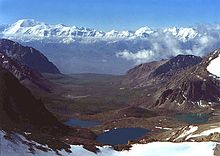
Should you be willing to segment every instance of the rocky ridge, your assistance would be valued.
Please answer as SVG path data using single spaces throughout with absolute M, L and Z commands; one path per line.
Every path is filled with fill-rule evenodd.
M 207 69 L 207 67 L 213 59 L 214 59 L 220 54 L 220 50 L 216 50 L 206 57 L 203 58 L 191 55 L 179 55 L 175 57 L 168 60 L 157 61 L 140 65 L 130 70 L 129 70 L 122 83 L 126 86 L 137 88 L 142 88 L 146 90 L 150 88 L 152 92 L 153 100 L 144 104 L 146 107 L 157 108 L 162 108 L 180 111 L 194 111 L 202 109 L 203 110 L 207 109 L 210 110 L 214 105 L 219 104 L 220 94 L 220 84 L 219 80 L 216 75 L 211 74 Z

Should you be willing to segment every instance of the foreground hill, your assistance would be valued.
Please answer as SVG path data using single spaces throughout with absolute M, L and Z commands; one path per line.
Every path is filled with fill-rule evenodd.
M 50 113 L 45 108 L 41 101 L 36 100 L 32 94 L 25 87 L 21 85 L 17 79 L 11 74 L 5 70 L 0 67 L 0 89 L 1 87 L 0 93 L 1 115 L 1 123 L 3 127 L 9 125 L 11 124 L 9 123 L 19 124 L 19 122 L 23 122 L 26 121 L 26 123 L 34 124 L 39 125 L 49 125 L 57 123 L 57 121 L 55 117 Z
M 214 142 L 186 142 L 182 143 L 160 142 L 152 142 L 154 143 L 142 144 L 134 144 L 129 150 L 117 151 L 108 146 L 98 147 L 97 146 L 98 152 L 94 153 L 83 148 L 83 146 L 75 145 L 71 145 L 71 149 L 72 153 L 69 153 L 65 151 L 59 151 L 59 154 L 65 156 L 135 156 L 144 156 L 148 155 L 153 156 L 153 155 L 160 156 L 170 156 L 185 155 L 189 156 L 193 154 L 193 155 L 208 156 L 219 156 L 219 144 Z M 9 141 L 4 138 L 4 132 L 0 132 L 0 137 L 2 145 L 2 155 L 22 155 L 31 156 L 35 155 L 40 156 L 50 156 L 59 155 L 53 151 L 49 148 L 43 144 L 42 146 L 44 150 L 39 150 L 39 144 L 31 140 L 27 140 L 24 136 L 14 134 L 13 138 L 12 136 L 13 142 Z M 25 142 L 32 144 L 32 152 L 28 151 L 28 146 L 23 143 Z M 161 150 L 158 150 L 158 146 L 159 148 Z
M 47 144 L 50 148 L 55 149 L 61 149 L 63 148 L 67 150 L 70 147 L 64 142 L 66 138 L 69 138 L 67 142 L 75 144 L 78 143 L 87 145 L 91 143 L 94 143 L 95 135 L 88 130 L 79 128 L 71 128 L 60 123 L 45 107 L 42 102 L 43 101 L 38 100 L 32 95 L 30 91 L 20 84 L 18 80 L 10 73 L 4 69 L 0 68 L 0 112 L 1 116 L 0 121 L 0 128 L 6 132 L 9 139 L 14 132 L 22 134 L 29 138 L 34 140 L 42 144 Z M 29 144 L 26 145 L 30 146 Z

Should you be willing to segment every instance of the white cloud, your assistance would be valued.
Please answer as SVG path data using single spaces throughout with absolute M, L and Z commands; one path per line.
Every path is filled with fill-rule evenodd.
M 199 26 L 192 28 L 170 28 L 162 30 L 158 29 L 156 33 L 149 35 L 148 38 L 143 39 L 148 46 L 142 49 L 138 50 L 129 50 L 129 48 L 119 52 L 115 56 L 134 61 L 135 64 L 147 62 L 155 60 L 165 59 L 180 54 L 191 54 L 199 56 L 203 56 L 215 49 L 220 47 L 220 25 L 216 25 L 207 25 Z
M 119 57 L 129 60 L 135 60 L 136 64 L 137 64 L 149 61 L 153 59 L 154 57 L 155 59 L 155 55 L 156 53 L 151 50 L 142 50 L 135 53 L 131 52 L 127 50 L 124 50 L 124 51 L 117 53 L 116 56 Z

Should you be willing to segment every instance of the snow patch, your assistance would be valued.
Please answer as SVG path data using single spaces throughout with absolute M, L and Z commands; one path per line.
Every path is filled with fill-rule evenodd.
M 173 141 L 175 141 L 182 138 L 186 137 L 190 135 L 199 129 L 198 128 L 197 126 L 193 126 L 191 125 L 187 128 L 189 128 L 189 130 L 185 130 Z
M 171 130 L 173 129 L 171 128 L 163 127 L 157 126 L 154 128 L 158 129 Z
M 195 134 L 188 137 L 187 139 L 198 137 L 205 136 L 209 136 L 211 134 L 216 133 L 220 133 L 220 127 L 216 128 L 215 128 L 204 131 L 198 134 Z
M 220 53 L 217 58 L 213 59 L 209 64 L 207 68 L 207 69 L 210 73 L 219 77 L 220 77 Z

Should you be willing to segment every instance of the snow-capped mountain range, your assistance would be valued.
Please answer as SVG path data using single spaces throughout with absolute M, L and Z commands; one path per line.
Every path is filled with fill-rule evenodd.
M 113 30 L 108 32 L 95 30 L 90 28 L 72 26 L 72 27 L 61 24 L 55 25 L 47 24 L 30 19 L 23 19 L 12 24 L 0 26 L 0 38 L 4 38 L 13 40 L 25 45 L 33 47 L 39 50 L 53 62 L 64 73 L 79 73 L 91 72 L 100 73 L 123 74 L 129 69 L 138 64 L 148 62 L 155 60 L 167 59 L 179 55 L 179 54 L 203 56 L 209 52 L 220 47 L 220 24 L 208 25 L 199 25 L 191 27 L 183 27 L 159 28 L 155 29 L 147 26 L 139 28 L 138 30 L 129 30 L 119 31 Z
M 180 40 L 185 41 L 195 38 L 198 34 L 199 37 L 200 33 L 194 28 L 175 28 L 177 27 L 162 29 L 153 29 L 147 26 L 139 28 L 138 30 L 132 31 L 126 30 L 122 31 L 118 31 L 114 30 L 108 32 L 100 31 L 93 29 L 82 27 L 78 27 L 74 26 L 70 27 L 62 24 L 53 25 L 45 24 L 46 23 L 36 21 L 32 19 L 23 19 L 5 27 L 2 32 L 2 36 L 6 38 L 21 40 L 44 40 L 63 43 L 70 43 L 75 41 L 78 39 L 87 38 L 92 39 L 107 40 L 124 39 L 147 38 L 150 36 L 156 36 L 160 33 L 170 34 L 174 36 Z

